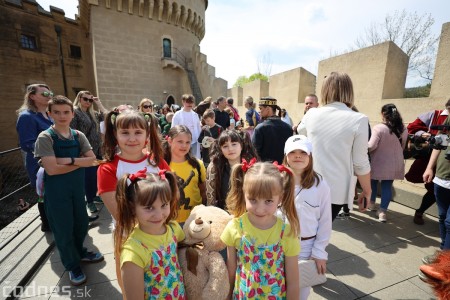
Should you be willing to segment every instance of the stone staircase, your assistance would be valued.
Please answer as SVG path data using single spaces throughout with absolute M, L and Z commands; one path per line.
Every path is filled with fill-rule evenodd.
M 197 77 L 194 71 L 188 68 L 187 67 L 186 71 L 188 75 L 189 83 L 190 81 L 190 86 L 196 101 L 195 100 L 196 104 L 203 100 L 203 99 L 200 87 L 198 82 Z

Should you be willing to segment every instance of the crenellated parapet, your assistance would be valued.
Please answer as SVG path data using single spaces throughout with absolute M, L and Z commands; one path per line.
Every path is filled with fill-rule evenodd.
M 65 22 L 74 25 L 79 25 L 78 20 L 74 20 L 70 18 L 65 17 L 65 12 L 64 10 L 54 6 L 50 6 L 50 11 L 47 11 L 41 7 L 38 3 L 34 1 L 22 0 L 4 0 L 5 4 L 21 9 L 28 13 L 30 13 L 34 15 L 38 15 L 47 17 L 52 18 L 56 21 L 61 22 Z
M 204 18 L 206 9 L 208 4 L 208 0 L 200 0 L 196 1 L 180 0 L 173 1 L 169 0 L 87 0 L 90 5 L 103 6 L 109 9 L 143 18 L 145 17 L 151 20 L 162 22 L 185 29 L 193 34 L 201 40 L 202 40 L 205 34 L 205 23 Z

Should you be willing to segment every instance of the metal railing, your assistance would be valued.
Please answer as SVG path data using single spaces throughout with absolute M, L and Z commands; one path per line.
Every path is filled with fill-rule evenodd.
M 188 64 L 186 56 L 178 49 L 176 48 L 171 48 L 171 55 L 169 56 L 164 56 L 163 59 L 175 60 L 177 62 L 184 68 L 187 70 L 188 68 Z
M 36 191 L 31 187 L 27 173 L 24 164 L 24 155 L 20 148 L 16 148 L 1 152 L 0 153 L 0 234 L 1 248 L 2 248 L 27 227 L 32 221 L 38 217 L 38 214 L 30 222 L 24 223 L 19 222 L 15 223 L 14 220 L 22 215 L 23 211 L 18 210 L 18 205 L 19 199 L 23 199 L 30 204 L 30 207 L 37 202 L 37 198 Z

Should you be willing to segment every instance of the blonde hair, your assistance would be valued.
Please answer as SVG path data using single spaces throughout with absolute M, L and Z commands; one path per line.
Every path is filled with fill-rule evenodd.
M 253 164 L 245 173 L 242 168 L 243 164 L 237 164 L 233 166 L 232 172 L 230 178 L 231 188 L 226 200 L 226 206 L 230 213 L 236 217 L 242 216 L 246 211 L 246 205 L 245 198 L 258 199 L 260 198 L 269 199 L 277 195 L 281 195 L 281 203 L 280 208 L 283 214 L 287 216 L 292 229 L 290 233 L 297 237 L 300 233 L 299 220 L 295 206 L 295 195 L 294 197 L 295 181 L 294 176 L 291 170 L 281 173 L 275 165 L 267 162 L 260 162 Z
M 326 76 L 325 80 L 322 86 L 321 93 L 321 101 L 323 105 L 325 105 L 334 102 L 340 102 L 346 104 L 350 109 L 353 105 L 354 99 L 354 95 L 352 81 L 348 74 L 344 73 L 335 72 L 331 72 L 330 76 Z
M 153 106 L 154 104 L 152 100 L 148 98 L 143 98 L 140 102 L 138 107 L 138 111 L 141 112 L 145 112 L 142 110 L 142 106 L 145 104 L 143 103 L 150 103 L 152 112 L 153 110 Z
M 256 108 L 256 104 L 251 96 L 247 96 L 245 100 L 244 99 L 244 103 L 250 105 L 248 106 L 254 109 Z
M 81 109 L 80 105 L 81 99 L 83 95 L 91 95 L 93 96 L 90 91 L 79 91 L 73 103 L 74 107 L 80 109 Z M 96 116 L 96 113 L 94 109 L 94 103 L 92 102 L 88 109 L 88 113 L 91 117 L 94 122 L 95 122 L 97 132 L 99 129 L 99 124 L 98 120 Z
M 50 89 L 48 85 L 44 84 L 31 84 L 27 86 L 26 92 L 24 96 L 24 101 L 20 108 L 16 110 L 16 113 L 19 114 L 23 111 L 27 110 L 31 110 L 32 111 L 37 112 L 38 109 L 34 102 L 30 97 L 31 94 L 35 94 L 36 93 L 38 88 L 40 87 L 47 88 L 50 92 Z
M 116 226 L 114 233 L 114 245 L 116 258 L 120 257 L 121 250 L 124 243 L 137 225 L 136 212 L 136 205 L 147 206 L 151 206 L 159 196 L 162 203 L 169 203 L 170 211 L 169 215 L 165 221 L 165 225 L 171 221 L 176 219 L 178 213 L 177 206 L 179 197 L 179 193 L 175 174 L 171 172 L 165 172 L 163 177 L 157 174 L 149 173 L 145 179 L 139 179 L 130 182 L 128 173 L 124 175 L 118 180 L 116 191 L 116 198 L 118 210 L 117 214 L 118 216 Z

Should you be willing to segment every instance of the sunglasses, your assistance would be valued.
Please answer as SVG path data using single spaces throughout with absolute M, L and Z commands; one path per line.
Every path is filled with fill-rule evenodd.
M 93 103 L 93 98 L 84 97 L 80 97 L 85 101 L 88 102 Z
M 42 92 L 41 95 L 45 97 L 53 97 L 54 93 L 53 95 L 53 92 L 44 91 L 46 92 Z
M 142 107 L 145 109 L 152 108 L 152 106 L 150 105 L 143 105 Z

